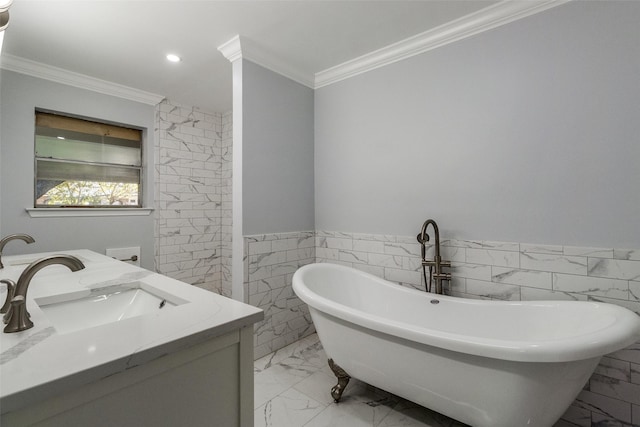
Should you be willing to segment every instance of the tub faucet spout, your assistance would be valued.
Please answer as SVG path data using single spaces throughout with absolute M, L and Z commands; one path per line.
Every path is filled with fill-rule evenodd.
M 14 240 L 22 240 L 28 244 L 36 242 L 30 235 L 24 234 L 12 234 L 5 237 L 0 240 L 0 269 L 4 268 L 4 266 L 1 259 L 3 250 L 5 246 L 9 241 Z
M 443 294 L 443 281 L 451 279 L 451 274 L 442 272 L 442 268 L 451 266 L 450 261 L 443 261 L 440 254 L 440 239 L 438 226 L 433 219 L 428 219 L 423 224 L 421 231 L 417 236 L 417 240 L 421 244 L 422 266 L 425 283 L 426 291 L 431 293 L 431 283 L 435 280 L 435 293 L 439 294 Z M 434 231 L 435 242 L 434 243 L 434 256 L 433 260 L 426 260 L 426 243 L 429 242 L 430 238 L 426 231 L 430 224 Z M 429 267 L 429 278 L 427 281 L 426 267 Z
M 74 272 L 85 268 L 84 264 L 76 257 L 69 255 L 55 255 L 35 261 L 25 268 L 18 280 L 15 286 L 15 291 L 8 311 L 5 315 L 7 325 L 3 328 L 5 333 L 17 332 L 25 330 L 30 328 L 34 325 L 26 308 L 26 297 L 29 285 L 35 274 L 43 268 L 56 264 L 64 265 Z

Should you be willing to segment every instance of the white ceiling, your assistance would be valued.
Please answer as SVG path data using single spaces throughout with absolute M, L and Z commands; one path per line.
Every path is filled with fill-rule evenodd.
M 287 1 L 223 1 L 203 0 L 161 1 L 143 0 L 127 1 L 105 0 L 15 0 L 10 10 L 10 24 L 6 32 L 3 53 L 164 96 L 175 102 L 199 107 L 209 112 L 231 110 L 231 65 L 216 48 L 238 34 L 264 55 L 268 56 L 301 74 L 309 76 L 487 7 L 498 2 L 481 0 L 375 1 L 319 1 L 309 0 Z M 167 61 L 164 56 L 171 51 L 184 59 L 176 65 Z

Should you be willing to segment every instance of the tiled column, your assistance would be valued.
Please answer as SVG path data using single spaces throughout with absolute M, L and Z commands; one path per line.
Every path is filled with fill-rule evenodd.
M 156 270 L 160 273 L 218 293 L 222 292 L 221 254 L 223 181 L 225 173 L 223 169 L 222 115 L 206 113 L 194 108 L 176 105 L 165 99 L 157 108 L 158 143 L 155 154 L 155 165 L 156 195 L 155 199 L 156 243 Z
M 309 231 L 245 236 L 245 295 L 248 295 L 248 303 L 265 310 L 265 319 L 255 325 L 254 342 L 255 347 L 254 356 L 258 358 L 283 347 L 314 332 L 308 308 L 294 293 L 292 287 L 293 273 L 300 267 L 315 261 L 314 231 Z

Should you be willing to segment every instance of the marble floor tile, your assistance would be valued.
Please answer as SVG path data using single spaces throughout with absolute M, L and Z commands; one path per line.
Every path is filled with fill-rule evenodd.
M 449 418 L 443 415 L 407 401 L 403 401 L 398 403 L 392 412 L 382 420 L 378 427 L 420 427 L 424 426 L 437 427 L 464 427 L 465 425 Z
M 465 427 L 466 425 L 438 413 L 366 384 L 356 379 L 351 379 L 339 403 L 334 403 L 329 390 L 338 382 L 326 363 L 327 359 L 316 334 L 314 334 L 255 361 L 254 366 L 255 412 L 255 427 Z M 572 424 L 560 420 L 554 427 L 567 427 Z
M 321 426 L 342 427 L 421 427 L 463 427 L 463 425 L 448 418 L 354 379 L 351 380 L 338 404 L 334 403 L 329 391 L 337 382 L 327 363 L 327 358 L 316 333 L 275 352 L 256 360 L 254 364 L 255 398 L 255 427 L 275 426 L 280 427 L 317 427 Z
M 326 363 L 326 357 L 319 342 L 316 334 L 312 334 L 293 343 L 281 349 L 267 355 L 259 359 L 254 362 L 254 372 L 258 372 L 278 364 L 286 359 L 302 358 L 317 366 L 321 366 Z
M 327 406 L 320 414 L 303 426 L 307 427 L 333 427 L 337 426 L 364 427 L 378 426 L 390 413 L 397 404 L 397 400 L 377 394 L 365 387 L 359 387 L 356 392 L 348 393 L 346 389 L 339 404 L 333 403 Z
M 269 368 L 254 374 L 254 407 L 258 407 L 289 389 L 304 378 L 299 376 L 294 372 L 279 365 L 274 365 Z
M 254 413 L 254 427 L 302 426 L 305 424 L 319 413 L 325 409 L 325 405 L 310 398 L 308 396 L 293 389 L 288 389 L 256 409 Z
M 336 377 L 323 371 L 318 371 L 313 374 L 294 386 L 295 389 L 311 397 L 317 401 L 322 403 L 327 406 L 333 403 L 333 399 L 328 391 L 336 384 Z

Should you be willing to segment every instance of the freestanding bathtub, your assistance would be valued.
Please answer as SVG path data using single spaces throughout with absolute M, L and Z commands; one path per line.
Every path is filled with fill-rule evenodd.
M 587 381 L 603 355 L 626 347 L 640 339 L 640 317 L 628 310 L 614 305 L 593 302 L 553 301 L 508 302 L 475 300 L 437 295 L 406 288 L 352 268 L 330 264 L 310 264 L 299 269 L 293 276 L 293 290 L 308 306 L 320 340 L 336 372 L 346 374 L 475 427 L 552 426 L 570 405 Z M 346 384 L 342 383 L 340 392 L 334 398 L 339 399 Z

